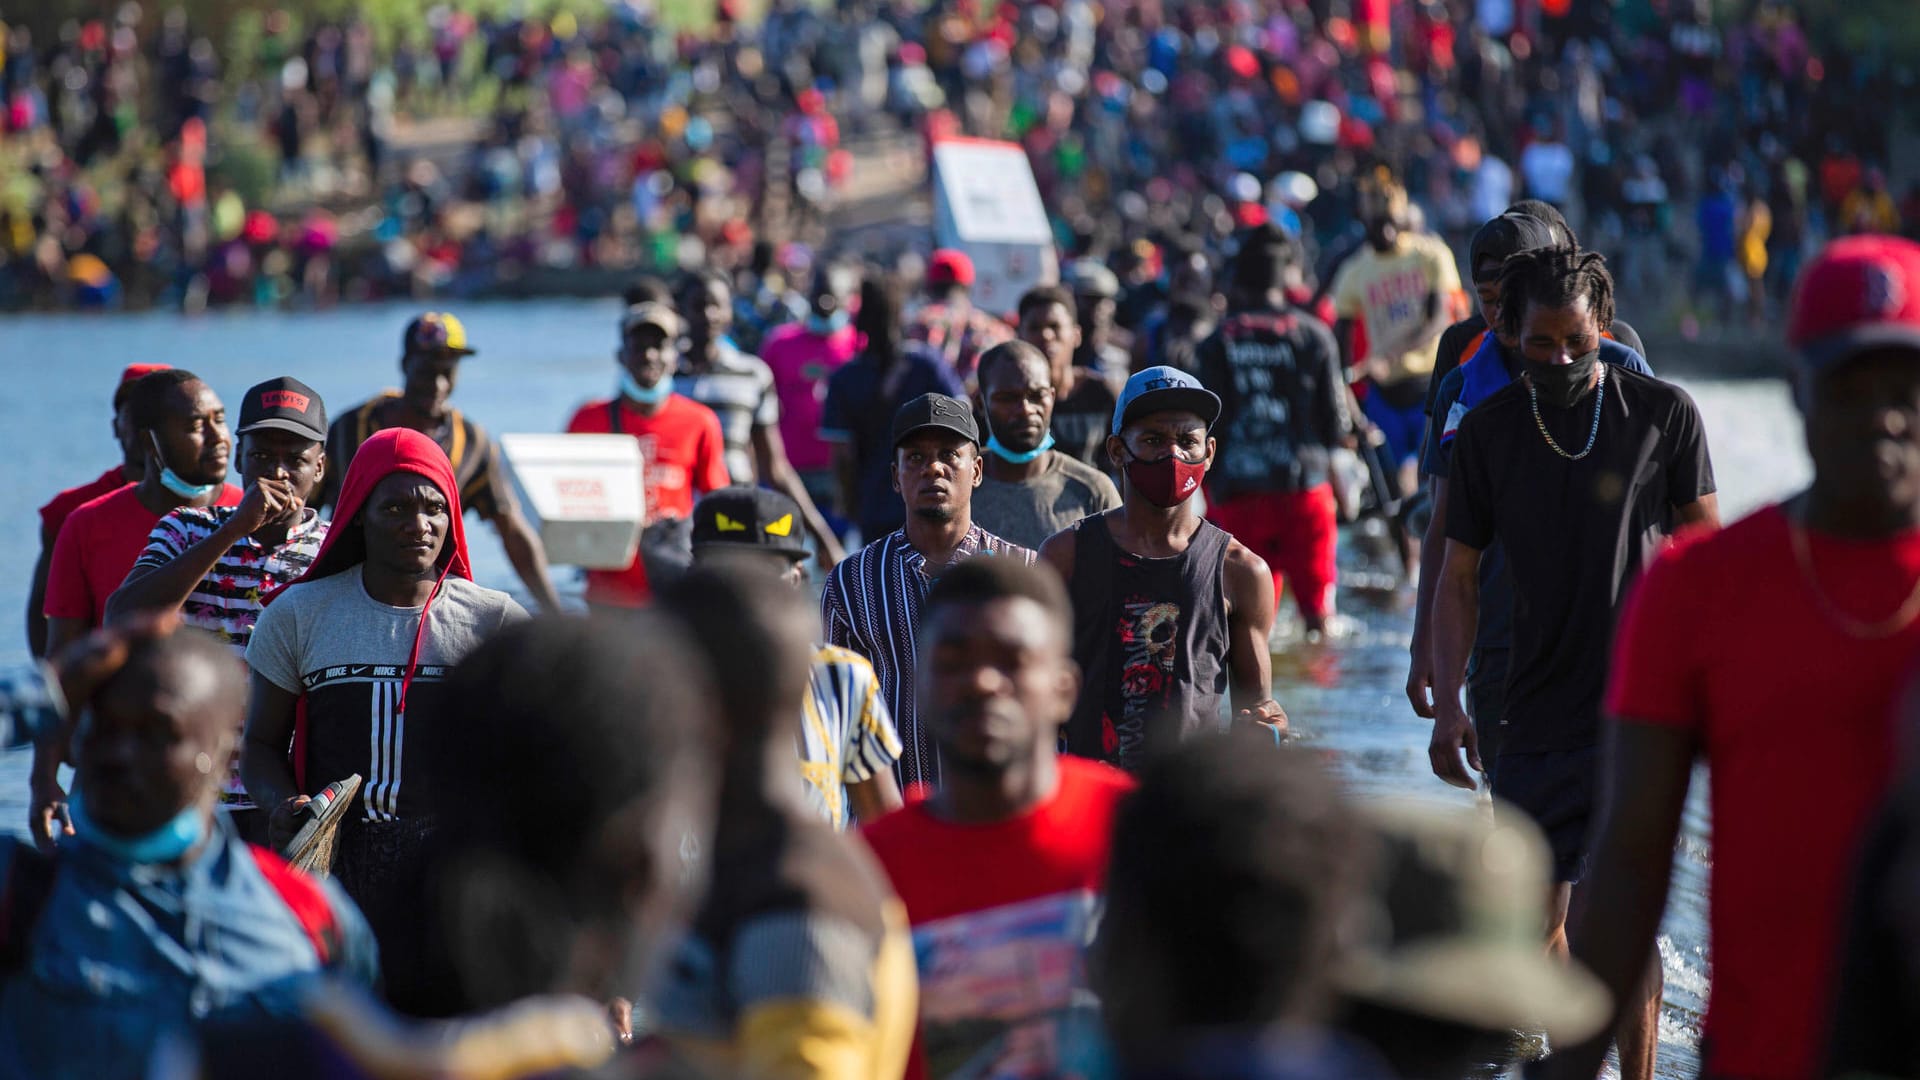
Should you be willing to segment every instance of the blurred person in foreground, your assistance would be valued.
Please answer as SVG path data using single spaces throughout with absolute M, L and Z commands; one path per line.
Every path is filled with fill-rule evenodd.
M 347 472 L 333 526 L 305 575 L 268 600 L 247 648 L 252 681 L 241 768 L 246 790 L 267 813 L 271 845 L 282 850 L 297 828 L 299 808 L 332 782 L 358 773 L 365 783 L 340 827 L 332 872 L 364 911 L 381 943 L 387 999 L 404 1012 L 429 1012 L 439 992 L 423 962 L 430 926 L 419 913 L 420 856 L 445 812 L 436 795 L 453 765 L 452 748 L 470 738 L 472 718 L 449 709 L 446 679 L 453 665 L 526 612 L 509 595 L 473 583 L 454 472 L 432 440 L 406 427 L 377 432 L 362 445 Z
M 684 643 L 685 630 L 648 611 L 613 619 L 544 617 L 514 625 L 473 652 L 447 678 L 448 706 L 468 719 L 461 739 L 449 749 L 448 783 L 437 790 L 447 823 L 426 855 L 414 904 L 425 935 L 441 1012 L 460 1015 L 449 1022 L 407 1023 L 363 995 L 338 986 L 308 995 L 297 1021 L 250 1026 L 201 1041 L 199 1068 L 179 1075 L 232 1080 L 515 1080 L 582 1077 L 617 1080 L 693 1075 L 655 1044 L 624 1049 L 634 1008 L 621 994 L 657 985 L 672 942 L 705 888 L 713 835 L 719 735 L 713 713 L 713 684 L 702 657 Z M 634 664 L 642 654 L 660 666 Z
M 722 741 L 720 799 L 708 894 L 683 937 L 656 999 L 656 1018 L 667 1043 L 720 1074 L 750 1077 L 897 1080 L 906 1064 L 915 1015 L 915 975 L 905 913 L 866 846 L 839 834 L 808 806 L 793 778 L 793 746 L 801 725 L 792 704 L 806 692 L 816 623 L 799 590 L 783 588 L 780 575 L 751 554 L 726 560 L 708 549 L 701 566 L 663 595 L 663 610 L 678 619 L 719 676 L 715 683 Z
M 134 384 L 147 374 L 167 369 L 169 364 L 129 364 L 123 371 L 112 398 L 111 429 L 122 460 L 91 481 L 62 491 L 40 508 L 41 546 L 30 583 L 27 617 L 27 636 L 29 651 L 36 657 L 47 655 L 47 618 L 44 611 L 45 593 L 48 573 L 57 538 L 65 521 L 79 506 L 131 484 L 139 483 L 144 476 L 147 455 L 130 422 L 127 405 Z
M 245 706 L 245 669 L 220 642 L 169 617 L 143 616 L 95 633 L 61 656 L 61 690 L 77 715 L 72 735 L 77 788 L 70 804 L 78 835 L 49 856 L 13 839 L 0 846 L 0 1076 L 142 1077 L 159 1049 L 195 1031 L 293 1014 L 304 986 L 330 971 L 364 987 L 376 978 L 376 950 L 366 923 L 342 891 L 294 870 L 273 853 L 243 843 L 216 806 Z
M 1062 735 L 1066 751 L 1134 771 L 1151 755 L 1194 735 L 1236 724 L 1259 724 L 1276 744 L 1286 731 L 1286 714 L 1271 695 L 1270 637 L 1276 608 L 1271 574 L 1263 560 L 1196 511 L 1195 498 L 1218 449 L 1209 431 L 1222 410 L 1220 398 L 1184 372 L 1161 366 L 1131 376 L 1111 420 L 1106 454 L 1125 477 L 1121 507 L 1089 517 L 1048 539 L 1039 554 L 1067 587 L 1073 631 L 1072 653 L 1083 685 Z
M 1539 947 L 1544 891 L 1551 869 L 1550 851 L 1536 828 L 1523 819 L 1497 813 L 1491 823 L 1480 809 L 1401 801 L 1370 805 L 1361 812 L 1374 849 L 1361 896 L 1348 912 L 1351 934 L 1331 980 L 1341 993 L 1340 1031 L 1376 1049 L 1401 1080 L 1456 1080 L 1461 1077 L 1501 1075 L 1511 1063 L 1516 1032 L 1543 1034 L 1557 1046 L 1601 1032 L 1608 1018 L 1609 995 L 1587 968 L 1548 957 Z
M 1120 506 L 1120 495 L 1107 474 L 1056 449 L 1050 427 L 1055 401 L 1052 376 L 1044 354 L 1027 342 L 1015 340 L 996 345 L 981 356 L 978 367 L 978 401 L 988 427 L 983 482 L 974 495 L 974 512 L 984 528 L 1023 546 L 1037 549 L 1048 537 L 1090 515 Z
M 1597 834 L 1591 899 L 1574 930 L 1575 953 L 1620 995 L 1639 975 L 1631 960 L 1651 947 L 1667 900 L 1673 848 L 1696 761 L 1708 765 L 1715 827 L 1710 889 L 1715 978 L 1704 1031 L 1706 1073 L 1769 1080 L 1814 1075 L 1821 1067 L 1842 919 L 1857 850 L 1897 760 L 1894 706 L 1920 652 L 1920 246 L 1896 238 L 1868 236 L 1834 242 L 1805 269 L 1796 290 L 1787 338 L 1798 354 L 1793 383 L 1815 476 L 1805 492 L 1667 553 L 1641 581 L 1620 624 L 1607 700 L 1610 757 L 1604 818 Z M 1593 1077 L 1606 1047 L 1597 1040 L 1554 1058 L 1548 1076 Z M 1784 788 L 1815 788 L 1785 799 Z
M 334 419 L 325 450 L 334 468 L 323 489 L 318 505 L 337 507 L 345 475 L 360 447 L 376 432 L 399 427 L 422 433 L 438 445 L 452 465 L 457 488 L 447 494 L 458 496 L 462 505 L 495 527 L 514 570 L 538 607 L 549 612 L 559 610 L 542 542 L 518 506 L 507 471 L 487 431 L 450 404 L 462 365 L 478 351 L 471 346 L 463 323 L 450 313 L 426 312 L 409 322 L 402 333 L 401 389 L 385 391 Z
M 1303 751 L 1279 749 L 1252 732 L 1197 738 L 1152 760 L 1139 775 L 1140 789 L 1121 806 L 1115 827 L 1105 910 L 1089 966 L 1124 1076 L 1139 1078 L 1383 1078 L 1386 1074 L 1369 1049 L 1328 1033 L 1336 1001 L 1333 979 L 1370 863 L 1369 837 L 1325 770 Z
M 1095 930 L 1117 806 L 1134 785 L 1124 773 L 1056 751 L 1058 734 L 1080 685 L 1070 654 L 1066 594 L 1056 576 L 1008 558 L 971 560 L 945 572 L 925 599 L 917 686 L 925 721 L 946 769 L 934 794 L 868 826 L 864 833 L 908 910 L 920 976 L 920 1030 L 907 1080 L 954 1075 L 1026 1076 L 1105 1075 L 1110 1057 L 1085 980 L 1084 954 Z
M 902 805 L 892 768 L 903 750 L 871 662 L 848 648 L 816 644 L 802 711 L 802 723 L 795 736 L 807 803 L 837 830 L 845 830 L 852 821 L 869 822 Z M 761 566 L 799 593 L 808 587 L 804 565 L 810 554 L 799 532 L 799 508 L 787 496 L 769 489 L 733 486 L 708 494 L 695 506 L 692 531 L 694 566 L 722 565 L 741 560 Z

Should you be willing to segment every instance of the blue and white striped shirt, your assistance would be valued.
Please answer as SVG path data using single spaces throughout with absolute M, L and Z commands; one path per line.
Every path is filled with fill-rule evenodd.
M 829 577 L 822 596 L 823 619 L 829 644 L 847 648 L 867 658 L 879 678 L 882 696 L 894 719 L 905 750 L 894 767 L 902 792 L 915 783 L 938 785 L 940 777 L 937 749 L 924 730 L 917 713 L 915 678 L 916 645 L 923 601 L 932 582 L 925 556 L 911 545 L 903 528 L 875 541 L 837 565 Z M 976 524 L 971 527 L 954 554 L 954 564 L 980 554 L 1016 557 L 1031 566 L 1036 553 L 990 534 Z

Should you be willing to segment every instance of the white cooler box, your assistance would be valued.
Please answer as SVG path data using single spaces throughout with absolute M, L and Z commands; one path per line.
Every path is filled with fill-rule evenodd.
M 498 437 L 502 457 L 514 481 L 522 503 L 542 541 L 549 563 L 596 569 L 621 570 L 632 564 L 646 516 L 639 442 L 629 435 L 595 434 L 509 434 Z

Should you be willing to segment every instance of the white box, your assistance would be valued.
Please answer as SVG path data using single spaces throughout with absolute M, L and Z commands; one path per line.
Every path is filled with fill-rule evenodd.
M 612 434 L 507 434 L 499 437 L 500 452 L 524 507 L 541 539 L 550 563 L 611 570 L 626 569 L 633 561 L 646 515 L 639 442 L 631 436 Z

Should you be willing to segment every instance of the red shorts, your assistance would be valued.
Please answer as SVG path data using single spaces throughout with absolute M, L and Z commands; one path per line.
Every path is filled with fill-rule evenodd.
M 1277 601 L 1285 579 L 1291 579 L 1295 600 L 1303 617 L 1323 619 L 1333 612 L 1337 574 L 1337 524 L 1335 499 L 1330 485 L 1324 484 L 1299 492 L 1275 492 L 1246 494 L 1210 503 L 1209 519 L 1267 562 L 1273 574 Z

